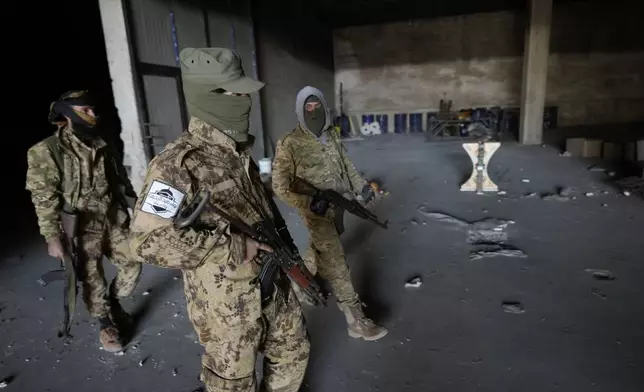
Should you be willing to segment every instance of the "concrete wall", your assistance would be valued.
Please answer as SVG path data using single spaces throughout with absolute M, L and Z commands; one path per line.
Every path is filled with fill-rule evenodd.
M 441 97 L 453 100 L 456 107 L 499 106 L 519 106 L 522 71 L 522 59 L 525 36 L 525 13 L 506 11 L 431 19 L 400 23 L 343 28 L 334 32 L 335 83 L 343 85 L 344 110 L 349 113 L 392 111 L 436 110 Z M 567 3 L 554 7 L 546 104 L 559 106 L 559 125 L 569 125 L 628 122 L 644 120 L 644 45 L 644 34 L 638 31 L 641 20 L 630 7 L 616 7 L 611 3 Z
M 267 84 L 261 92 L 263 122 L 266 138 L 266 148 L 270 157 L 279 138 L 296 127 L 295 102 L 296 95 L 301 88 L 310 85 L 320 88 L 332 107 L 334 98 L 333 81 L 333 45 L 331 31 L 317 23 L 308 6 L 303 2 L 281 3 L 278 8 L 273 1 L 255 2 L 253 12 L 256 30 L 257 59 L 260 79 Z

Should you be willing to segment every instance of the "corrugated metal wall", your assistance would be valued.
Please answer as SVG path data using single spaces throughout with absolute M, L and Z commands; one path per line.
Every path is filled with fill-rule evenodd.
M 178 54 L 184 47 L 202 47 L 215 46 L 228 47 L 237 51 L 241 57 L 245 71 L 251 77 L 257 73 L 253 68 L 254 45 L 252 21 L 250 13 L 250 0 L 217 1 L 141 0 L 128 0 L 128 17 L 133 40 L 141 103 L 144 116 L 144 127 L 151 155 L 156 155 L 168 143 L 176 139 L 184 130 L 187 125 L 188 118 L 181 89 L 180 70 L 178 62 Z M 253 97 L 253 111 L 251 115 L 251 132 L 258 136 L 257 153 L 263 155 L 263 138 L 261 130 L 261 111 L 259 107 L 259 97 Z

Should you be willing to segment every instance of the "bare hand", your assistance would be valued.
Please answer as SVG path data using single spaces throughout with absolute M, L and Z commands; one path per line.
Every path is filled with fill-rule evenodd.
M 269 246 L 265 244 L 259 242 L 249 237 L 246 237 L 246 256 L 243 262 L 246 263 L 251 262 L 257 255 L 259 250 L 261 250 L 269 252 L 273 252 L 273 249 Z
M 48 254 L 52 257 L 58 259 L 62 259 L 64 256 L 64 249 L 61 241 L 59 238 L 55 238 L 48 241 Z

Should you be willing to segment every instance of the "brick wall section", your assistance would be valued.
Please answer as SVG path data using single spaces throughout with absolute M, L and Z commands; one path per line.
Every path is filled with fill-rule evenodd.
M 525 37 L 525 13 L 507 11 L 338 29 L 334 33 L 334 53 L 336 92 L 342 82 L 345 112 L 435 110 L 441 98 L 453 99 L 456 107 L 501 106 L 519 106 L 522 71 L 522 56 Z M 639 29 L 641 22 L 631 9 L 604 4 L 570 3 L 554 7 L 546 104 L 559 106 L 559 125 L 573 125 L 644 121 L 644 36 Z

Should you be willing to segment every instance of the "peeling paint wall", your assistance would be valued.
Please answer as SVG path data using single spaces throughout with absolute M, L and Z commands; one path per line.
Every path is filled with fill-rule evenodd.
M 502 106 L 519 107 L 526 14 L 507 11 L 339 29 L 334 32 L 334 51 L 336 95 L 342 83 L 345 113 L 437 110 L 440 98 L 453 99 L 455 107 Z M 614 6 L 610 3 L 570 3 L 554 7 L 546 105 L 559 106 L 559 126 L 644 121 L 644 106 L 644 36 L 639 29 L 641 20 L 632 9 Z

